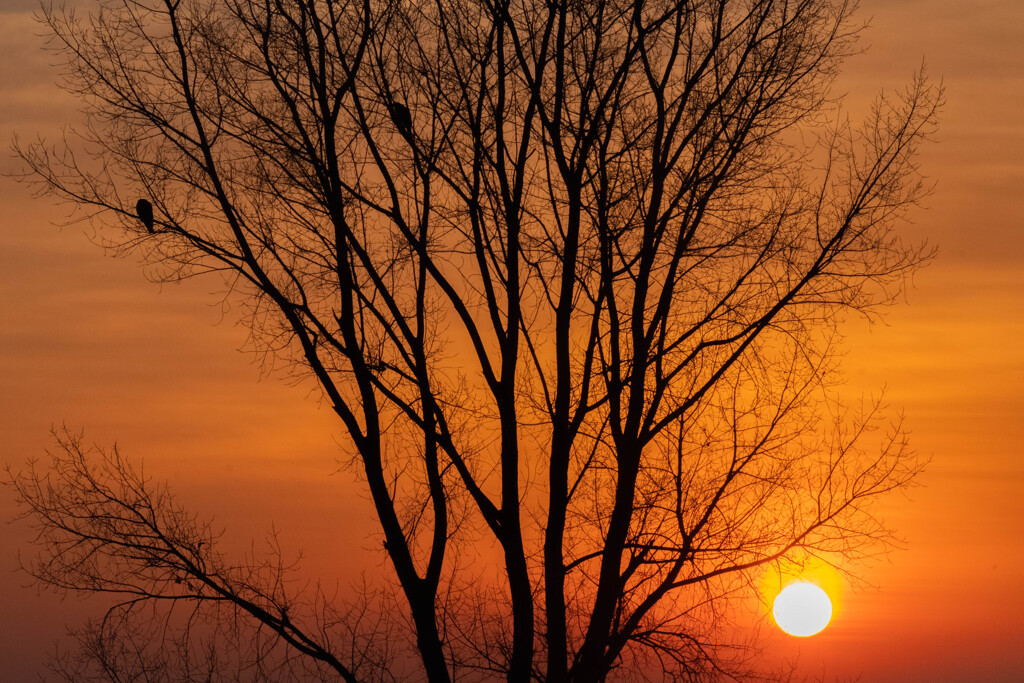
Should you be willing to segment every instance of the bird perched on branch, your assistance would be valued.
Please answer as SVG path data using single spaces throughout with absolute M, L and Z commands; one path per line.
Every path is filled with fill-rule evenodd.
M 382 71 L 380 75 L 384 101 L 391 118 L 400 134 L 408 140 L 412 139 L 412 122 L 411 113 L 408 107 L 404 104 L 395 100 L 392 94 L 392 91 L 384 72 Z
M 412 121 L 410 109 L 400 102 L 393 101 L 389 107 L 392 120 L 395 124 L 399 132 L 403 137 L 410 138 L 412 133 Z
M 136 212 L 138 217 L 150 234 L 154 234 L 154 214 L 152 205 L 147 199 L 139 199 L 136 204 Z

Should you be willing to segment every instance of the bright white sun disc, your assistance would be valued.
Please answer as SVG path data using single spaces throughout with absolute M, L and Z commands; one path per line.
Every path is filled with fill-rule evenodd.
M 782 630 L 793 636 L 804 637 L 815 635 L 826 627 L 832 617 L 832 604 L 824 590 L 812 583 L 798 582 L 789 585 L 782 590 L 775 599 L 773 607 L 773 614 L 776 622 Z

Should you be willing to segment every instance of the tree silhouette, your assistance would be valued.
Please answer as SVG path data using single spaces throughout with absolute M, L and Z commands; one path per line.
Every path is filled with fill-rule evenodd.
M 744 665 L 723 628 L 728 600 L 765 568 L 817 556 L 839 563 L 871 551 L 889 532 L 871 516 L 870 501 L 909 482 L 919 467 L 897 426 L 872 441 L 878 414 L 846 412 L 830 398 L 836 325 L 847 310 L 869 315 L 896 296 L 905 278 L 930 252 L 902 243 L 894 227 L 925 192 L 913 154 L 932 129 L 941 94 L 920 75 L 898 97 L 879 97 L 862 127 L 848 124 L 829 88 L 860 32 L 848 3 L 829 0 L 686 0 L 577 2 L 530 0 L 123 0 L 84 16 L 48 10 L 44 17 L 68 60 L 66 87 L 89 106 L 85 145 L 20 147 L 30 177 L 108 224 L 114 248 L 145 254 L 161 279 L 218 273 L 247 306 L 258 343 L 315 380 L 345 431 L 374 506 L 400 601 L 386 610 L 368 588 L 361 607 L 335 610 L 325 596 L 288 596 L 280 563 L 251 559 L 234 565 L 216 550 L 215 535 L 117 455 L 89 456 L 78 438 L 63 436 L 50 468 L 11 476 L 42 543 L 34 576 L 61 590 L 116 593 L 124 602 L 83 632 L 81 657 L 62 664 L 69 677 L 158 678 L 157 670 L 243 679 L 249 677 L 450 680 L 455 677 L 592 681 L 652 674 L 698 679 L 734 674 Z M 460 558 L 465 549 L 494 547 L 500 571 L 486 581 Z M 147 196 L 148 220 L 131 199 Z

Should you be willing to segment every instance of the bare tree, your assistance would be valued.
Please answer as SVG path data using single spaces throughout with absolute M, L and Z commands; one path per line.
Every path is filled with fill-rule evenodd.
M 294 567 L 284 565 L 274 536 L 264 558 L 253 556 L 234 563 L 217 550 L 218 533 L 176 503 L 166 485 L 155 484 L 125 461 L 117 450 L 84 449 L 81 436 L 64 430 L 55 433 L 57 446 L 44 473 L 34 464 L 12 480 L 37 531 L 42 554 L 28 569 L 42 583 L 57 590 L 116 594 L 120 599 L 102 618 L 77 631 L 80 652 L 62 655 L 53 665 L 68 680 L 268 680 L 267 671 L 299 680 L 388 680 L 390 626 L 366 606 L 372 591 L 357 596 L 342 614 L 341 604 L 318 590 L 295 588 Z
M 894 228 L 925 191 L 913 155 L 933 127 L 941 93 L 920 75 L 898 96 L 880 97 L 863 126 L 848 124 L 829 88 L 860 32 L 849 3 L 833 0 L 422 0 L 106 0 L 86 16 L 47 10 L 44 16 L 68 62 L 66 88 L 83 98 L 91 118 L 79 145 L 19 147 L 30 177 L 105 226 L 113 249 L 147 255 L 157 279 L 217 272 L 247 309 L 256 344 L 315 380 L 345 429 L 377 514 L 420 676 L 435 682 L 459 677 L 593 681 L 651 674 L 700 679 L 735 673 L 742 664 L 724 630 L 730 598 L 747 590 L 754 572 L 812 555 L 843 562 L 877 548 L 889 532 L 871 516 L 871 501 L 909 482 L 919 467 L 896 425 L 876 440 L 877 412 L 847 413 L 832 399 L 835 329 L 846 310 L 869 315 L 897 295 L 905 277 L 930 254 L 901 242 Z M 278 590 L 278 569 L 239 570 L 216 553 L 210 532 L 118 459 L 92 470 L 77 441 L 66 441 L 53 466 L 76 471 L 51 483 L 41 471 L 13 478 L 44 543 L 36 577 L 63 590 L 126 594 L 122 611 L 170 600 L 196 609 L 196 623 L 215 624 L 217 609 L 245 618 L 285 659 L 350 680 L 408 673 L 408 657 L 361 636 L 340 645 L 335 629 L 360 630 L 323 610 L 299 626 Z M 493 546 L 499 559 L 492 580 L 467 572 L 461 552 Z M 108 617 L 86 643 L 100 655 L 128 647 Z M 177 651 L 216 668 L 186 636 Z M 403 624 L 387 625 L 396 644 Z

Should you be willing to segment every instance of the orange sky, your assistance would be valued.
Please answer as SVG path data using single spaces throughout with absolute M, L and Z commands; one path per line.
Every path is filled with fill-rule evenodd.
M 944 79 L 947 99 L 937 143 L 924 149 L 921 162 L 938 187 L 906 231 L 940 246 L 939 259 L 919 273 L 905 303 L 889 311 L 884 326 L 848 325 L 847 376 L 851 395 L 876 393 L 884 384 L 890 405 L 903 410 L 917 450 L 933 459 L 918 488 L 886 505 L 886 519 L 908 540 L 908 548 L 860 571 L 877 589 L 844 592 L 842 612 L 820 636 L 798 641 L 768 629 L 770 656 L 799 657 L 799 672 L 827 680 L 898 681 L 1019 681 L 1024 677 L 1024 372 L 1024 4 L 1018 0 L 865 0 L 860 15 L 874 18 L 864 40 L 870 51 L 849 61 L 840 83 L 853 102 L 904 84 L 924 57 L 931 75 Z M 244 352 L 245 332 L 219 307 L 213 280 L 159 288 L 144 280 L 135 261 L 110 259 L 86 239 L 87 226 L 53 227 L 65 211 L 48 200 L 31 200 L 25 187 L 0 177 L 0 461 L 17 464 L 47 448 L 50 425 L 66 423 L 102 445 L 117 441 L 131 458 L 142 458 L 153 477 L 172 479 L 183 501 L 229 529 L 228 540 L 243 545 L 275 523 L 289 551 L 304 549 L 306 573 L 349 576 L 359 568 L 335 566 L 338 548 L 364 548 L 367 505 L 336 471 L 340 430 L 310 396 L 309 385 L 289 386 L 274 376 L 263 378 Z M 74 102 L 57 89 L 25 0 L 0 0 L 0 140 L 53 133 L 74 117 Z M 27 534 L 21 526 L 0 526 L 0 680 L 27 680 L 35 673 L 66 622 L 77 622 L 88 606 L 37 597 L 12 570 L 15 550 Z M 0 490 L 0 518 L 12 516 L 10 493 Z

